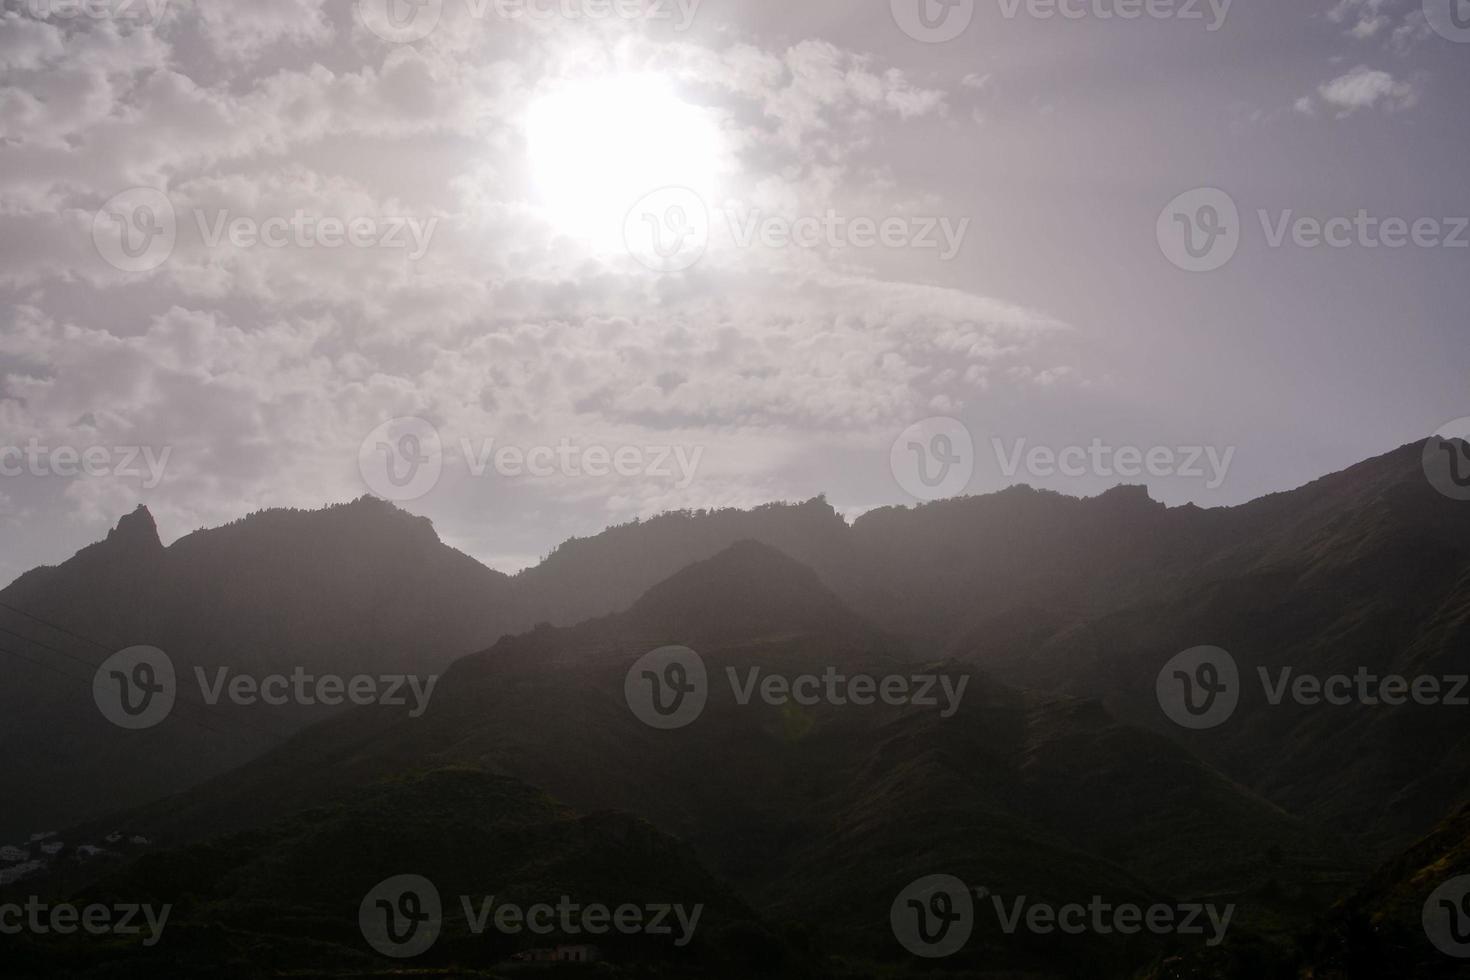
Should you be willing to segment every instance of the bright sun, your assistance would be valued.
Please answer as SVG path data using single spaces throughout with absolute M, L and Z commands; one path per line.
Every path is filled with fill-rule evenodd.
M 678 99 L 669 85 L 653 75 L 621 75 L 568 84 L 536 100 L 528 111 L 526 130 L 530 169 L 542 205 L 560 232 L 609 242 L 620 233 L 624 215 L 644 194 L 669 185 L 686 186 L 703 195 L 714 195 L 723 157 L 720 131 L 708 111 Z

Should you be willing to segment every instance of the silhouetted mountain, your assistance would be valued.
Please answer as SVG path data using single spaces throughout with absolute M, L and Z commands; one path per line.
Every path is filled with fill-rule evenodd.
M 1248 786 L 1289 809 L 1361 838 L 1381 854 L 1426 831 L 1470 786 L 1470 733 L 1454 706 L 1359 704 L 1300 706 L 1290 700 L 1269 706 L 1259 670 L 1278 683 L 1283 668 L 1318 677 L 1345 674 L 1453 677 L 1470 674 L 1470 508 L 1437 493 L 1422 476 L 1419 445 L 1412 445 L 1284 494 L 1218 512 L 1183 508 L 1162 513 L 1146 537 L 1167 576 L 1147 572 L 1148 591 L 1125 589 L 1100 608 L 1081 610 L 1045 596 L 978 621 L 946 650 L 975 659 L 1014 683 L 1098 697 L 1122 717 L 1168 732 Z M 1225 648 L 1238 663 L 1243 683 L 1241 704 L 1228 722 L 1210 731 L 1187 733 L 1167 722 L 1154 697 L 1155 677 L 1168 660 L 1183 649 L 1206 644 Z
M 1316 903 L 1319 890 L 1340 880 L 1345 861 L 1325 837 L 1222 777 L 1167 739 L 1118 723 L 1094 702 L 1011 691 L 961 663 L 924 661 L 902 641 L 865 624 L 804 568 L 770 548 L 746 542 L 660 583 L 627 612 L 571 627 L 537 629 L 457 662 L 444 678 L 443 695 L 420 720 L 370 709 L 314 726 L 285 748 L 171 801 L 117 818 L 165 844 L 238 829 L 318 804 L 324 797 L 425 767 L 467 765 L 531 782 L 581 811 L 634 811 L 688 844 L 699 858 L 767 918 L 813 930 L 818 947 L 892 959 L 899 953 L 886 932 L 890 903 L 919 874 L 951 873 L 997 894 L 1061 902 L 1102 894 L 1119 903 L 1193 897 L 1240 903 L 1239 928 L 1263 928 Z M 822 675 L 830 667 L 846 676 L 943 675 L 963 694 L 948 718 L 940 706 L 740 703 L 735 690 L 751 672 Z M 666 643 L 694 646 L 709 675 L 709 705 L 686 729 L 659 732 L 638 720 L 624 696 L 629 669 L 643 654 Z M 1056 970 L 1068 963 L 1094 963 L 1100 975 L 1125 975 L 1170 943 L 1114 937 L 1050 944 L 1003 936 L 992 926 L 963 960 Z M 1261 892 L 1269 881 L 1286 884 L 1285 896 Z
M 1283 938 L 1356 880 L 1350 862 L 1374 863 L 1424 832 L 1466 792 L 1470 745 L 1455 706 L 1268 705 L 1256 672 L 1470 675 L 1470 509 L 1435 492 L 1420 470 L 1420 446 L 1407 446 L 1296 490 L 1226 509 L 1166 508 L 1127 486 L 1085 501 L 1028 488 L 867 513 L 849 526 L 824 502 L 666 515 L 567 543 L 541 565 L 509 580 L 440 545 L 426 522 L 372 500 L 317 513 L 271 512 L 161 548 L 145 511 L 63 566 L 27 574 L 0 599 L 107 644 L 100 649 L 0 612 L 0 625 L 99 660 L 122 640 L 162 645 L 186 664 L 326 664 L 339 671 L 428 669 L 476 647 L 447 670 L 425 718 L 380 708 L 350 712 L 191 792 L 117 819 L 171 845 L 258 826 L 399 773 L 460 764 L 524 780 L 581 810 L 624 809 L 679 837 L 766 916 L 825 924 L 825 940 L 883 956 L 885 901 L 921 869 L 973 878 L 998 893 L 1208 896 L 1235 899 L 1259 947 L 1232 943 L 1230 953 L 1280 965 Z M 73 665 L 70 687 L 30 666 L 2 706 L 20 731 L 51 733 L 8 761 L 15 780 L 40 783 L 75 758 L 85 797 L 47 794 L 65 812 L 96 812 L 178 788 L 270 746 L 239 735 L 232 715 L 212 716 L 236 736 L 220 751 L 174 720 L 139 739 L 105 726 L 88 698 L 89 670 Z M 728 675 L 819 673 L 834 665 L 853 675 L 941 671 L 968 684 L 965 709 L 946 719 L 919 707 L 737 704 Z M 1210 731 L 1188 732 L 1167 720 L 1154 694 L 1160 671 L 1177 652 L 1207 643 L 1230 651 L 1245 683 L 1235 716 Z M 712 686 L 703 717 L 676 733 L 643 726 L 626 705 L 623 683 L 638 656 L 670 643 L 697 649 Z M 1159 949 L 1107 943 L 1072 948 L 1061 960 L 1139 966 Z M 980 940 L 973 952 L 1056 970 L 1054 955 Z M 1336 834 L 1359 846 L 1345 861 Z
M 1383 710 L 1382 706 L 1265 709 L 1257 668 L 1324 675 L 1364 669 L 1378 675 L 1470 675 L 1470 508 L 1437 492 L 1424 477 L 1419 442 L 1300 487 L 1233 508 L 1164 507 L 1139 487 L 1120 487 L 1088 500 L 1018 486 L 995 494 L 873 510 L 846 527 L 823 499 L 792 506 L 669 515 L 570 543 L 542 565 L 517 577 L 563 599 L 561 623 L 604 614 L 631 602 L 632 591 L 746 538 L 766 543 L 811 567 L 835 593 L 872 623 L 947 655 L 975 661 L 1013 685 L 1099 699 L 1121 717 L 1175 737 L 1272 801 L 1354 835 L 1382 856 L 1426 830 L 1470 786 L 1470 735 L 1452 709 Z M 1217 730 L 1191 735 L 1167 722 L 1154 697 L 1156 675 L 1173 654 L 1204 644 L 1222 646 L 1237 659 L 1248 684 L 1237 716 Z
M 0 647 L 7 649 L 7 684 L 0 688 L 0 716 L 6 719 L 5 753 L 0 754 L 0 785 L 47 787 L 45 792 L 19 794 L 0 809 L 0 841 L 170 793 L 250 759 L 323 712 L 323 708 L 217 705 L 204 708 L 194 669 L 202 666 L 212 684 L 221 666 L 236 674 L 361 674 L 438 672 L 454 658 L 532 623 L 516 610 L 509 578 L 440 543 L 429 522 L 371 498 L 317 512 L 266 511 L 221 528 L 193 533 L 164 549 L 146 508 L 127 515 L 107 537 L 59 566 L 33 569 L 0 594 Z M 137 643 L 161 648 L 173 660 L 182 692 L 171 716 L 155 729 L 130 734 L 106 722 L 92 699 L 93 671 L 112 654 Z
M 566 625 L 626 608 L 653 586 L 686 566 L 711 557 L 740 541 L 750 540 L 776 547 L 822 573 L 829 580 L 845 581 L 844 571 L 857 571 L 845 558 L 848 554 L 848 525 L 822 497 L 798 504 L 770 504 L 749 510 L 727 509 L 674 512 L 611 528 L 590 538 L 574 538 L 560 545 L 541 563 L 518 574 L 515 581 L 542 611 L 541 620 Z

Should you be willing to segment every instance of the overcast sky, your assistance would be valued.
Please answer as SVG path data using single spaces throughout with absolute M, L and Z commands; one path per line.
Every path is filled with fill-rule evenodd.
M 1470 290 L 1470 3 L 1432 1 L 1016 0 L 250 0 L 3 0 L 0 64 L 0 580 L 68 556 L 143 501 L 168 539 L 269 506 L 315 507 L 375 492 L 433 519 L 445 540 L 499 569 L 521 568 L 567 537 L 670 508 L 753 504 L 825 494 L 843 512 L 1023 482 L 1081 495 L 1139 482 L 1166 503 L 1232 504 L 1298 484 L 1427 434 L 1470 411 L 1465 352 Z

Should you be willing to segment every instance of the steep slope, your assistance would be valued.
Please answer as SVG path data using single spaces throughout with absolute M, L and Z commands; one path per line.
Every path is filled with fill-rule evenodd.
M 1099 698 L 1122 717 L 1172 735 L 1247 785 L 1291 810 L 1362 839 L 1382 855 L 1425 831 L 1457 798 L 1470 776 L 1470 729 L 1463 723 L 1464 706 L 1365 703 L 1353 692 L 1348 705 L 1270 703 L 1260 670 L 1276 685 L 1287 667 L 1297 676 L 1456 677 L 1470 674 L 1470 507 L 1437 494 L 1420 472 L 1419 448 L 1412 445 L 1294 491 L 1210 516 L 1225 526 L 1225 544 L 1174 571 L 1168 585 L 1088 616 L 1060 612 L 1040 602 L 982 620 L 947 650 L 974 659 L 1013 683 Z M 1179 651 L 1208 643 L 1230 652 L 1241 674 L 1241 701 L 1232 718 L 1213 730 L 1188 733 L 1167 721 L 1155 698 L 1155 682 L 1161 668 Z
M 1428 980 L 1465 976 L 1470 940 L 1470 877 L 1470 803 L 1450 814 L 1434 831 L 1380 868 L 1364 886 L 1340 904 L 1307 942 L 1307 967 L 1302 973 L 1323 980 L 1366 980 L 1394 973 Z
M 1466 976 L 1470 952 L 1470 811 L 1470 803 L 1459 806 L 1429 834 L 1389 860 L 1308 929 L 1284 942 L 1260 943 L 1233 937 L 1217 949 L 1192 951 L 1147 973 L 1141 980 L 1231 980 L 1245 975 L 1269 980 L 1378 980 L 1385 977 L 1411 977 L 1417 980 L 1444 980 Z

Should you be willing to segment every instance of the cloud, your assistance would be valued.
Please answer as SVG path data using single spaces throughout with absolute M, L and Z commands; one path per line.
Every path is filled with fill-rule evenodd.
M 1328 20 L 1334 24 L 1346 25 L 1345 34 L 1358 41 L 1363 42 L 1385 37 L 1387 47 L 1401 55 L 1407 54 L 1418 43 L 1430 37 L 1432 33 L 1422 4 L 1418 2 L 1406 3 L 1402 0 L 1339 0 L 1327 13 Z M 1407 7 L 1400 18 L 1397 7 Z
M 1337 24 L 1348 24 L 1347 34 L 1359 39 L 1366 39 L 1375 36 L 1391 22 L 1390 17 L 1383 12 L 1383 8 L 1388 5 L 1388 0 L 1338 0 L 1337 4 L 1326 14 L 1330 21 Z
M 332 37 L 333 29 L 323 10 L 324 0 L 252 0 L 248 3 L 214 3 L 206 1 L 195 6 L 203 35 L 218 56 L 228 61 L 247 61 L 258 57 L 271 45 L 282 42 L 306 46 L 321 45 Z
M 1390 73 L 1360 65 L 1352 70 L 1319 86 L 1316 93 L 1317 99 L 1341 119 L 1360 110 L 1379 108 L 1391 112 L 1409 109 L 1418 104 L 1421 95 L 1418 87 L 1411 81 L 1397 79 Z M 1311 97 L 1304 97 L 1295 104 L 1298 111 L 1309 112 L 1312 105 Z
M 935 411 L 958 412 L 985 395 L 1074 384 L 1070 331 L 1043 313 L 939 284 L 949 270 L 928 255 L 855 248 L 736 248 L 717 242 L 699 265 L 680 276 L 651 275 L 617 244 L 610 249 L 560 228 L 537 201 L 521 131 L 527 105 L 564 83 L 632 73 L 654 73 L 712 122 L 728 145 L 726 203 L 787 216 L 951 215 L 956 205 L 896 168 L 887 149 L 945 120 L 948 95 L 878 57 L 813 38 L 762 44 L 723 32 L 654 44 L 637 31 L 575 22 L 463 22 L 414 45 L 385 45 L 342 20 L 352 4 L 276 0 L 184 6 L 153 27 L 80 19 L 60 24 L 5 14 L 0 50 L 0 420 L 7 442 L 169 448 L 164 483 L 148 490 L 126 475 L 7 483 L 0 512 L 97 530 L 144 498 L 166 528 L 179 532 L 270 505 L 315 506 L 364 493 L 356 458 L 362 439 L 387 419 L 411 414 L 434 420 L 451 446 L 492 437 L 505 444 L 697 445 L 706 448 L 698 481 L 684 487 L 646 476 L 466 487 L 463 462 L 449 467 L 437 517 L 485 540 L 484 550 L 545 547 L 525 529 L 574 516 L 578 530 L 675 506 L 747 505 L 806 491 L 814 457 L 838 447 L 881 460 L 894 431 Z M 296 215 L 436 219 L 431 248 L 415 262 L 399 251 L 211 244 L 200 231 L 223 216 L 260 222 Z M 109 267 L 93 245 L 93 219 L 105 200 L 134 185 L 162 191 L 177 212 L 178 239 L 164 264 L 138 274 Z

